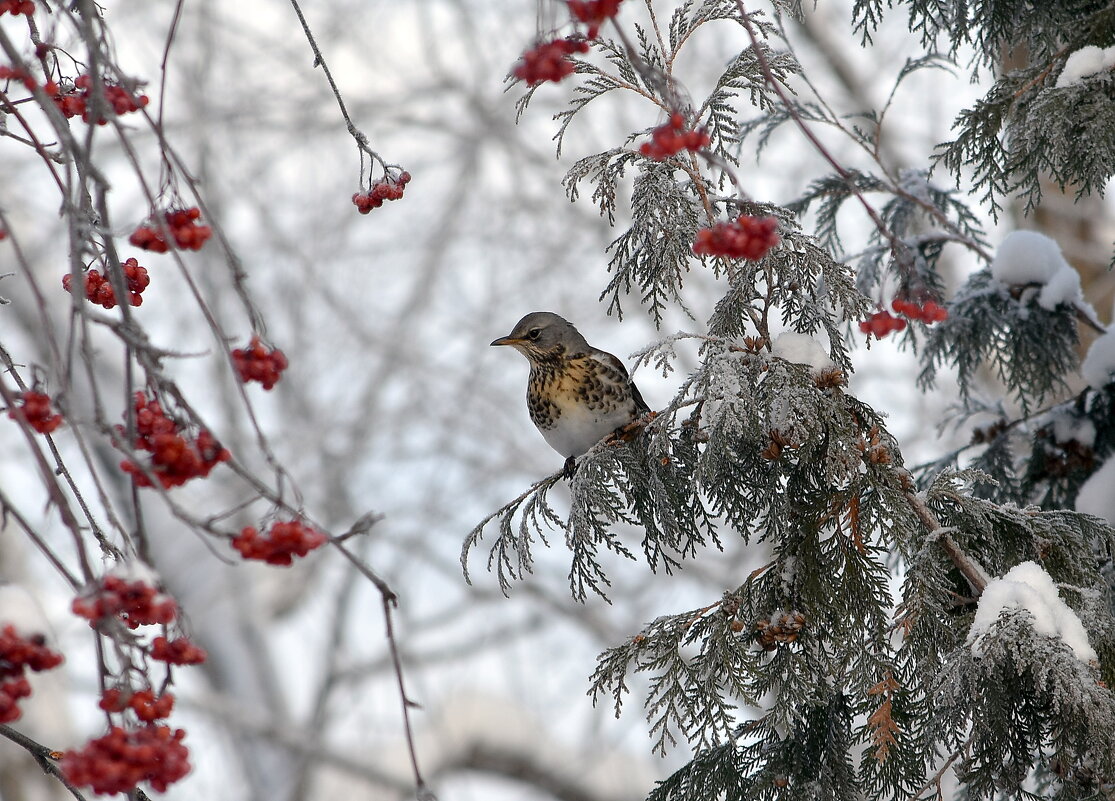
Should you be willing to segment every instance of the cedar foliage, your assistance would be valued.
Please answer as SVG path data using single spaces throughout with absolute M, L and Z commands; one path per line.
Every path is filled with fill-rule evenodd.
M 542 480 L 477 526 L 464 543 L 464 565 L 494 522 L 488 562 L 505 592 L 532 570 L 534 546 L 563 533 L 571 555 L 569 581 L 573 598 L 607 594 L 610 582 L 597 557 L 608 550 L 666 572 L 683 567 L 699 547 L 733 537 L 764 545 L 771 560 L 706 607 L 664 615 L 600 656 L 591 680 L 592 699 L 621 713 L 635 673 L 646 677 L 644 707 L 655 752 L 687 744 L 693 759 L 650 793 L 651 800 L 933 798 L 951 771 L 965 798 L 1113 798 L 1115 790 L 1115 529 L 1071 510 L 1081 484 L 1115 451 L 1115 382 L 1065 398 L 1066 379 L 1077 369 L 1077 312 L 1068 305 L 1049 310 L 990 276 L 982 217 L 1015 193 L 1035 203 L 1041 173 L 1086 192 L 1101 189 L 1115 171 L 1114 106 L 1108 75 L 1058 90 L 1053 85 L 1067 55 L 1084 44 L 1106 45 L 1115 33 L 1115 14 L 1105 3 L 950 2 L 859 0 L 853 13 L 866 41 L 892 5 L 922 37 L 926 53 L 906 63 L 894 85 L 921 69 L 993 70 L 1006 45 L 1026 50 L 1030 65 L 997 77 L 986 96 L 957 119 L 956 135 L 917 169 L 895 169 L 877 157 L 886 109 L 864 109 L 853 125 L 811 93 L 781 31 L 794 4 L 777 3 L 765 16 L 733 0 L 628 1 L 618 19 L 628 39 L 600 38 L 584 59 L 557 137 L 600 96 L 613 91 L 635 91 L 710 132 L 708 150 L 654 161 L 636 150 L 648 127 L 611 150 L 577 159 L 565 181 L 571 200 L 585 195 L 611 224 L 630 218 L 613 242 L 602 302 L 618 313 L 638 304 L 658 323 L 667 304 L 683 304 L 687 272 L 706 268 L 722 279 L 723 294 L 703 331 L 673 335 L 643 351 L 639 361 L 669 373 L 678 341 L 696 339 L 701 362 L 635 442 L 598 445 L 580 459 L 565 515 L 548 498 L 561 476 Z M 912 323 L 903 340 L 920 354 L 925 388 L 943 365 L 955 368 L 961 392 L 957 424 L 994 409 L 999 422 L 974 431 L 972 444 L 911 472 L 881 416 L 846 390 L 849 341 L 884 292 L 944 303 L 939 261 L 946 249 L 986 263 L 947 304 L 949 319 L 932 328 Z M 761 149 L 778 128 L 800 124 L 836 130 L 876 156 L 870 163 L 820 176 L 786 209 L 729 194 L 742 151 Z M 1100 659 L 1085 665 L 1061 640 L 1035 631 L 1027 611 L 1006 610 L 975 652 L 967 636 L 984 583 L 1028 559 L 1042 565 L 1081 620 Z M 758 262 L 694 256 L 695 231 L 741 214 L 776 216 L 783 242 Z M 671 68 L 713 20 L 739 27 L 742 47 L 704 100 L 688 100 Z M 825 340 L 836 368 L 818 371 L 773 355 L 773 331 L 784 328 Z M 847 203 L 858 208 L 870 192 L 878 224 L 858 250 L 845 250 L 836 215 Z M 982 399 L 977 373 L 987 366 L 1001 379 L 1017 412 Z M 935 159 L 959 181 L 944 189 L 929 177 Z M 643 532 L 637 550 L 616 532 L 622 522 Z M 631 188 L 629 213 L 617 214 L 621 186 Z M 954 63 L 965 45 L 976 53 L 967 65 Z M 799 89 L 780 98 L 771 80 Z M 1060 441 L 1088 426 L 1095 437 Z

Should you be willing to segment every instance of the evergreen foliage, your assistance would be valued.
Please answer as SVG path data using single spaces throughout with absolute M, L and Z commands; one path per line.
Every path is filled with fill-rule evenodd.
M 991 214 L 1012 193 L 1036 201 L 1040 175 L 1093 192 L 1115 174 L 1110 78 L 1058 89 L 1051 83 L 1072 47 L 1115 39 L 1113 10 L 1101 2 L 903 2 L 929 53 L 909 61 L 899 77 L 943 64 L 934 47 L 947 37 L 950 56 L 974 46 L 973 70 L 995 66 L 1006 45 L 1029 53 L 1029 65 L 1007 73 L 958 122 L 959 134 L 937 157 L 966 184 L 963 192 L 934 185 L 927 166 L 900 170 L 880 162 L 877 145 L 886 111 L 865 110 L 854 125 L 833 114 L 822 98 L 774 89 L 803 77 L 798 61 L 778 45 L 781 22 L 746 16 L 739 2 L 688 0 L 659 26 L 664 3 L 626 4 L 620 21 L 634 36 L 595 41 L 558 132 L 606 91 L 629 91 L 708 129 L 709 147 L 656 160 L 632 147 L 650 128 L 633 134 L 625 145 L 577 160 L 565 180 L 572 200 L 586 183 L 602 215 L 616 225 L 622 186 L 631 186 L 630 224 L 611 244 L 610 279 L 601 296 L 616 313 L 632 294 L 658 324 L 667 305 L 684 306 L 683 279 L 690 269 L 707 269 L 722 280 L 723 293 L 703 331 L 673 334 L 640 353 L 639 361 L 670 373 L 678 342 L 698 343 L 700 364 L 633 441 L 603 441 L 579 459 L 567 501 L 550 501 L 561 474 L 543 479 L 472 530 L 461 556 L 464 566 L 494 520 L 488 563 L 505 592 L 532 570 L 534 544 L 562 531 L 571 554 L 570 587 L 574 599 L 609 593 L 600 555 L 609 551 L 669 573 L 708 546 L 737 537 L 766 553 L 767 563 L 706 607 L 663 616 L 600 656 L 591 680 L 592 698 L 619 713 L 639 686 L 655 752 L 688 744 L 693 759 L 650 793 L 651 800 L 941 798 L 947 773 L 965 798 L 1115 798 L 1115 528 L 1071 509 L 1082 484 L 1115 450 L 1115 382 L 1065 399 L 1066 379 L 1076 369 L 1079 315 L 1070 304 L 1044 309 L 1030 287 L 1007 287 L 982 268 L 948 304 L 949 319 L 931 328 L 910 326 L 905 342 L 919 346 L 925 388 L 945 365 L 959 378 L 958 426 L 990 412 L 995 422 L 974 430 L 971 444 L 910 472 L 880 415 L 847 391 L 848 341 L 886 289 L 906 298 L 941 300 L 940 257 L 947 247 L 989 261 L 972 192 Z M 873 162 L 820 177 L 787 209 L 721 193 L 740 182 L 734 171 L 744 139 L 762 144 L 783 124 L 831 127 L 861 146 Z M 979 600 L 990 582 L 1027 560 L 1042 566 L 1085 629 L 1099 661 L 1086 663 L 1061 639 L 1039 631 L 1027 607 L 1006 607 L 987 632 L 970 632 Z M 702 102 L 689 100 L 673 71 L 679 52 L 699 40 L 703 24 L 727 18 L 767 41 L 742 48 Z M 693 255 L 696 231 L 742 214 L 777 217 L 782 242 L 757 261 Z M 773 342 L 781 329 L 814 336 L 824 345 L 833 366 L 799 364 L 780 355 Z M 836 215 L 850 201 L 875 227 L 858 252 L 845 252 Z M 991 369 L 1021 412 L 981 399 L 980 372 Z M 868 39 L 885 11 L 883 0 L 860 0 L 854 15 Z M 817 239 L 802 229 L 809 211 Z

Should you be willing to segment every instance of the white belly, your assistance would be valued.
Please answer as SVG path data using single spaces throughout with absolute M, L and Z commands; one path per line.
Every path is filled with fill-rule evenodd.
M 632 421 L 632 410 L 622 406 L 607 412 L 591 410 L 584 406 L 565 407 L 553 426 L 549 428 L 540 428 L 541 433 L 549 445 L 562 456 L 569 457 L 583 454 L 599 441 L 619 427 Z

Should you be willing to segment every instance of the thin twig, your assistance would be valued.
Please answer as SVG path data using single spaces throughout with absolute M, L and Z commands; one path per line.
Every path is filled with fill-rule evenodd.
M 42 770 L 47 774 L 55 777 L 61 782 L 77 801 L 86 801 L 85 796 L 68 780 L 55 760 L 57 752 L 28 737 L 20 732 L 5 724 L 0 724 L 0 735 L 15 743 L 28 751 Z
M 366 134 L 356 127 L 350 116 L 342 96 L 330 70 L 313 35 L 312 31 L 297 0 L 289 0 L 300 22 L 314 56 L 313 66 L 321 66 L 337 102 L 348 131 L 355 141 L 361 152 L 366 154 L 381 165 L 386 173 L 390 167 L 377 152 L 370 147 L 369 140 Z

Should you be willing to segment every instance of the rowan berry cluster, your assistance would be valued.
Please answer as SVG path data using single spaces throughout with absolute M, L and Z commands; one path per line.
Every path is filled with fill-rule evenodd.
M 281 372 L 287 368 L 288 362 L 282 351 L 278 349 L 270 350 L 263 345 L 258 336 L 253 336 L 247 348 L 232 350 L 231 355 L 234 366 L 242 382 L 259 381 L 265 390 L 269 390 L 278 382 Z
M 0 80 L 16 80 L 21 82 L 29 91 L 34 89 L 37 84 L 30 74 L 21 69 L 11 67 L 4 65 L 0 65 Z
M 23 14 L 29 16 L 33 15 L 35 9 L 33 0 L 0 0 L 0 15 L 7 13 L 14 15 L 18 15 Z
M 893 309 L 910 319 L 917 320 L 929 324 L 945 320 L 948 316 L 947 310 L 931 300 L 921 304 L 911 301 L 900 299 L 895 299 L 892 304 Z
M 292 564 L 294 556 L 302 557 L 327 542 L 327 536 L 297 521 L 274 523 L 266 536 L 262 536 L 255 527 L 245 527 L 232 541 L 233 547 L 237 549 L 245 559 L 262 560 L 269 564 L 288 566 Z
M 76 786 L 89 786 L 96 794 L 106 794 L 130 792 L 141 782 L 148 781 L 157 792 L 165 792 L 168 786 L 184 777 L 189 772 L 188 751 L 182 743 L 185 733 L 182 729 L 171 730 L 168 726 L 150 724 L 130 731 L 114 725 L 105 736 L 90 741 L 83 749 L 66 751 L 61 759 L 61 768 L 67 779 Z
M 44 89 L 64 116 L 68 118 L 80 116 L 84 122 L 106 125 L 109 119 L 103 113 L 107 105 L 116 116 L 137 111 L 149 104 L 149 99 L 145 94 L 135 95 L 125 88 L 107 79 L 102 79 L 103 101 L 98 109 L 93 109 L 97 104 L 92 102 L 94 81 L 89 74 L 80 74 L 71 90 L 63 92 L 55 82 L 49 81 L 44 85 Z M 90 117 L 95 110 L 99 115 L 94 119 Z
M 544 42 L 523 53 L 519 61 L 513 69 L 513 75 L 531 86 L 548 81 L 559 82 L 574 72 L 574 64 L 568 57 L 575 53 L 586 53 L 589 49 L 588 42 L 579 37 L 567 37 Z
M 88 619 L 94 628 L 100 621 L 110 618 L 118 618 L 133 630 L 141 625 L 156 624 L 168 624 L 177 617 L 177 604 L 173 599 L 149 584 L 143 579 L 128 579 L 119 575 L 107 574 L 94 584 L 91 589 L 74 600 L 71 608 L 76 615 Z
M 157 400 L 149 399 L 141 391 L 135 394 L 136 438 L 132 447 L 150 452 L 152 456 L 149 470 L 154 473 L 164 488 L 179 486 L 194 478 L 207 476 L 217 464 L 229 460 L 231 456 L 208 431 L 202 429 L 192 441 L 182 434 L 176 422 L 166 416 Z M 149 478 L 140 467 L 130 460 L 124 460 L 120 466 L 126 472 L 131 474 L 136 485 L 142 487 L 152 486 Z M 118 434 L 126 435 L 125 427 L 117 426 Z
M 948 319 L 948 311 L 932 300 L 922 304 L 902 299 L 896 299 L 892 304 L 893 309 L 908 318 L 930 324 Z M 862 333 L 871 334 L 880 339 L 891 333 L 904 330 L 907 326 L 906 320 L 895 316 L 884 310 L 878 310 L 868 320 L 860 322 L 859 327 Z
M 175 245 L 180 249 L 199 250 L 212 235 L 212 227 L 198 223 L 201 214 L 197 206 L 183 209 L 172 209 L 161 213 Z M 136 247 L 160 253 L 166 253 L 170 247 L 161 227 L 143 223 L 129 236 L 129 242 Z
M 8 416 L 15 420 L 24 422 L 39 433 L 46 434 L 53 432 L 61 425 L 63 419 L 61 414 L 52 413 L 50 396 L 45 393 L 35 391 L 19 392 L 21 406 L 9 409 Z
M 45 638 L 40 634 L 34 634 L 26 638 L 21 636 L 13 625 L 8 624 L 0 628 L 0 724 L 12 723 L 22 715 L 17 701 L 32 694 L 31 687 L 25 676 L 27 670 L 39 672 L 51 669 L 62 663 L 63 657 L 45 646 Z
M 92 269 L 85 274 L 84 287 L 85 295 L 88 300 L 107 309 L 111 309 L 118 305 L 114 290 L 107 276 L 102 276 L 98 270 Z M 121 264 L 129 294 L 129 305 L 138 306 L 142 304 L 141 294 L 151 281 L 145 268 L 141 266 L 135 258 L 130 258 Z M 66 274 L 61 281 L 66 291 L 71 291 L 72 283 L 72 274 Z
M 206 661 L 207 653 L 201 648 L 195 645 L 187 637 L 181 637 L 171 640 L 163 636 L 158 636 L 152 640 L 149 656 L 152 659 L 175 665 L 185 665 L 200 664 Z
M 722 256 L 735 259 L 742 258 L 756 260 L 763 258 L 769 250 L 776 246 L 780 240 L 777 221 L 773 217 L 759 218 L 742 215 L 736 220 L 729 223 L 719 223 L 711 227 L 699 231 L 693 246 L 693 252 L 698 255 Z
M 880 310 L 871 315 L 868 319 L 859 323 L 859 328 L 861 332 L 874 335 L 877 339 L 882 339 L 891 333 L 904 330 L 907 326 L 906 320 L 894 316 L 885 310 Z
M 141 722 L 150 723 L 169 717 L 174 706 L 174 696 L 170 693 L 164 693 L 156 697 L 152 690 L 147 689 L 130 692 L 125 689 L 115 688 L 105 689 L 98 707 L 107 712 L 122 712 L 128 709 L 132 710 Z
M 652 159 L 661 160 L 674 155 L 683 150 L 694 152 L 710 144 L 710 138 L 704 128 L 685 130 L 685 117 L 680 113 L 674 112 L 666 123 L 652 130 L 652 141 L 643 143 L 640 147 L 640 154 Z
M 588 26 L 585 35 L 587 39 L 594 39 L 598 36 L 600 27 L 609 19 L 614 18 L 618 13 L 622 0 L 568 0 L 568 5 L 571 15 L 575 20 Z
M 379 208 L 386 200 L 396 200 L 402 198 L 405 187 L 411 180 L 411 174 L 407 171 L 402 171 L 394 178 L 385 177 L 374 182 L 368 191 L 355 193 L 352 197 L 352 201 L 361 214 L 367 214 L 374 208 Z

